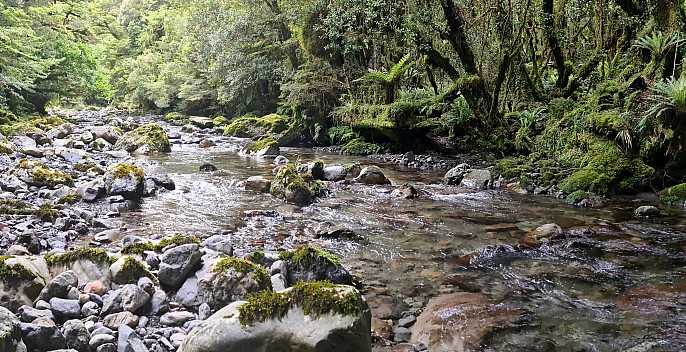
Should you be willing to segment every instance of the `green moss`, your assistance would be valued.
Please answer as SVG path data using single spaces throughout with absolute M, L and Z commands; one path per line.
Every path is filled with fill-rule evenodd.
M 265 268 L 247 260 L 232 257 L 228 257 L 221 260 L 215 264 L 213 271 L 220 275 L 225 275 L 227 270 L 231 270 L 245 274 L 253 273 L 255 280 L 260 287 L 271 287 L 270 282 L 270 277 Z
M 200 240 L 194 237 L 185 235 L 175 235 L 175 236 L 168 238 L 163 239 L 155 246 L 155 250 L 159 252 L 166 247 L 170 245 L 174 245 L 178 246 L 188 244 L 199 244 Z
M 225 128 L 224 133 L 225 136 L 229 136 L 247 138 L 261 136 L 270 133 L 275 134 L 279 134 L 287 130 L 290 124 L 290 120 L 286 117 L 276 114 L 267 115 L 259 118 L 252 114 L 249 114 L 234 120 Z
M 182 121 L 188 119 L 188 116 L 182 113 L 178 112 L 170 112 L 165 115 L 162 119 L 164 121 L 169 122 Z
M 45 221 L 51 221 L 54 219 L 58 218 L 60 216 L 59 211 L 54 208 L 51 203 L 45 202 L 47 203 L 40 204 L 38 208 L 34 213 L 36 216 Z
M 6 260 L 12 258 L 12 256 L 4 255 L 6 256 L 0 256 L 0 279 L 5 282 L 10 281 L 28 281 L 36 279 L 36 275 L 32 272 L 27 269 L 23 266 L 18 264 L 11 266 L 5 263 Z
M 252 262 L 256 262 L 264 258 L 265 254 L 263 251 L 259 250 L 255 250 L 247 256 L 247 260 Z
M 268 137 L 252 143 L 251 143 L 246 146 L 244 150 L 250 152 L 255 153 L 261 150 L 272 147 L 278 147 L 278 143 L 275 139 L 271 137 Z
M 314 180 L 311 185 L 311 191 L 314 197 L 325 197 L 328 193 L 328 189 L 326 185 L 323 181 L 319 180 Z
M 121 270 L 123 272 L 131 273 L 127 279 L 126 278 L 126 283 L 131 284 L 136 284 L 139 280 L 140 277 L 138 275 L 142 273 L 145 276 L 151 279 L 155 285 L 159 285 L 159 282 L 157 278 L 153 273 L 148 270 L 146 266 L 131 256 L 127 256 L 124 260 Z
M 271 185 L 270 192 L 273 196 L 280 198 L 285 197 L 286 186 L 298 178 L 302 179 L 302 177 L 298 175 L 294 164 L 288 164 L 281 167 L 277 173 Z
M 73 193 L 64 196 L 57 200 L 57 204 L 74 204 L 80 201 L 81 200 L 81 196 L 79 194 Z
M 44 258 L 49 266 L 66 265 L 81 260 L 89 260 L 93 262 L 105 263 L 112 264 L 114 261 L 109 256 L 105 250 L 85 247 L 84 248 L 80 248 L 60 254 L 46 254 Z
M 5 141 L 0 141 L 0 155 L 5 154 L 10 154 L 14 152 L 14 148 L 8 141 L 4 140 Z
M 219 117 L 216 117 L 212 120 L 213 124 L 215 127 L 219 126 L 223 126 L 227 124 L 228 122 L 228 121 L 225 117 L 221 116 L 217 116 Z
M 134 177 L 139 184 L 144 183 L 144 173 L 142 169 L 136 165 L 124 163 L 125 164 L 118 164 L 109 171 L 114 179 L 121 179 Z
M 147 146 L 151 152 L 170 152 L 171 150 L 167 134 L 161 126 L 157 124 L 148 124 L 137 128 L 125 134 L 119 139 L 115 145 L 115 149 L 121 149 L 132 152 L 144 146 Z
M 279 259 L 286 261 L 291 261 L 297 265 L 306 268 L 313 268 L 318 263 L 324 261 L 336 266 L 340 266 L 340 260 L 332 253 L 323 250 L 312 245 L 308 245 L 300 250 L 292 251 L 284 251 L 279 253 Z
M 659 197 L 660 201 L 664 204 L 675 205 L 683 205 L 686 201 L 686 182 L 666 189 L 659 192 Z
M 142 241 L 138 242 L 131 243 L 126 245 L 122 248 L 121 253 L 130 255 L 132 254 L 143 255 L 145 251 L 155 251 L 155 247 L 151 242 L 147 242 Z
M 322 160 L 316 160 L 312 162 L 312 165 L 311 172 L 314 179 L 319 180 L 323 179 L 324 172 L 324 168 L 325 164 Z
M 335 314 L 346 316 L 360 313 L 359 298 L 355 293 L 351 292 L 343 294 L 336 291 L 336 285 L 324 282 L 312 282 L 308 283 L 298 282 L 290 290 L 280 293 L 275 293 L 268 290 L 250 294 L 247 298 L 247 302 L 239 307 L 239 320 L 242 326 L 247 327 L 259 322 L 263 322 L 269 319 L 282 319 L 294 307 L 301 307 L 303 313 L 316 319 L 328 314 Z
M 350 141 L 344 146 L 341 149 L 341 153 L 347 155 L 367 155 L 380 153 L 383 149 L 381 147 L 375 144 L 365 142 L 363 139 L 358 138 Z
M 5 215 L 34 215 L 45 221 L 50 221 L 60 216 L 59 212 L 48 202 L 42 204 L 36 208 L 29 208 L 25 202 L 18 200 L 0 200 L 0 214 Z
M 71 168 L 75 171 L 81 172 L 83 173 L 94 172 L 98 174 L 103 175 L 105 172 L 99 166 L 95 164 L 85 163 L 77 163 Z
M 58 185 L 66 185 L 71 186 L 74 182 L 70 175 L 58 170 L 52 169 L 45 165 L 39 162 L 26 159 L 21 159 L 18 167 L 29 171 L 32 177 L 32 181 L 39 186 L 46 186 L 52 188 L 56 187 Z
M 7 136 L 20 134 L 24 134 L 29 131 L 34 130 L 41 130 L 46 131 L 53 127 L 58 126 L 66 122 L 66 121 L 59 117 L 31 117 L 27 119 L 15 119 L 8 124 L 0 124 L 0 134 Z
M 587 192 L 582 190 L 578 190 L 573 192 L 566 197 L 565 201 L 569 204 L 575 205 L 585 199 L 593 198 L 597 197 L 597 195 L 591 192 Z

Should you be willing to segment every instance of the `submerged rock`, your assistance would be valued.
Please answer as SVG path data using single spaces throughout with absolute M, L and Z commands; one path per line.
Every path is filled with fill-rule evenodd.
M 266 292 L 247 301 L 235 302 L 223 308 L 192 330 L 179 349 L 180 352 L 261 351 L 274 351 L 289 346 L 291 350 L 306 351 L 353 352 L 371 352 L 371 312 L 357 290 L 348 286 L 336 286 L 317 283 L 315 284 L 304 284 L 276 293 Z M 268 301 L 275 306 L 271 314 L 259 309 Z

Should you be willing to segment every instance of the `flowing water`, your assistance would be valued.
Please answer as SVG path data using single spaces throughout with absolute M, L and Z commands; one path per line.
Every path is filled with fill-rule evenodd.
M 313 242 L 339 255 L 344 265 L 365 285 L 384 286 L 394 295 L 417 309 L 432 296 L 453 291 L 482 292 L 506 304 L 526 309 L 527 320 L 521 326 L 493 334 L 485 344 L 492 346 L 524 346 L 517 351 L 623 351 L 633 346 L 656 346 L 665 351 L 686 351 L 686 244 L 683 208 L 660 207 L 664 216 L 654 220 L 634 219 L 633 210 L 640 205 L 658 203 L 652 196 L 614 199 L 600 209 L 578 209 L 550 196 L 517 195 L 497 190 L 475 192 L 439 184 L 444 172 L 425 171 L 309 149 L 287 149 L 281 152 L 292 161 L 306 162 L 321 158 L 326 164 L 355 162 L 379 165 L 395 184 L 411 183 L 420 190 L 420 198 L 402 199 L 391 197 L 392 188 L 354 185 L 332 185 L 332 195 L 304 208 L 286 204 L 267 195 L 244 191 L 240 183 L 252 175 L 271 175 L 271 161 L 238 156 L 231 140 L 221 139 L 218 147 L 202 149 L 195 144 L 176 144 L 171 154 L 143 157 L 162 165 L 176 183 L 177 189 L 143 200 L 140 211 L 124 214 L 123 219 L 130 230 L 155 238 L 168 234 L 224 234 L 233 238 L 237 248 L 273 250 L 288 249 Z M 567 232 L 565 239 L 537 250 L 520 248 L 515 245 L 524 234 L 545 223 L 557 223 Z M 364 239 L 335 239 L 315 238 L 316 234 L 331 228 L 351 229 Z M 215 164 L 221 172 L 203 173 L 197 170 L 204 163 Z M 470 261 L 463 256 L 471 253 Z

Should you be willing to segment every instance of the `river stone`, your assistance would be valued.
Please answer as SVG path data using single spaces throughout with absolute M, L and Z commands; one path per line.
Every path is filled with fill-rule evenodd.
M 312 260 L 298 262 L 292 258 L 285 260 L 287 271 L 286 275 L 289 286 L 293 285 L 300 281 L 306 282 L 321 281 L 327 281 L 336 284 L 349 285 L 353 285 L 352 277 L 346 269 L 338 263 L 331 262 L 327 257 L 317 254 L 317 250 L 311 247 L 306 247 L 300 251 L 307 251 L 311 252 L 305 255 Z
M 102 139 L 111 144 L 115 144 L 122 135 L 122 131 L 113 126 L 91 126 L 90 131 L 94 139 L 102 138 Z
M 194 313 L 186 311 L 175 311 L 166 313 L 160 317 L 160 324 L 167 326 L 183 326 L 187 321 L 194 320 L 196 317 Z
M 251 176 L 246 180 L 245 185 L 245 190 L 253 191 L 261 193 L 269 193 L 271 186 L 271 181 L 261 176 Z
M 22 323 L 20 325 L 22 335 L 22 339 L 29 351 L 47 351 L 57 349 L 66 348 L 66 341 L 64 336 L 58 327 L 54 325 L 49 326 L 36 324 Z
M 108 196 L 114 196 L 119 195 L 128 200 L 139 200 L 143 195 L 145 184 L 144 171 L 138 166 L 123 163 L 125 164 L 119 164 L 109 169 L 104 176 L 104 186 Z
M 78 287 L 78 278 L 74 271 L 68 270 L 54 277 L 40 293 L 37 299 L 39 300 L 50 301 L 51 298 L 55 297 L 62 298 L 66 298 L 68 294 L 71 287 Z
M 126 311 L 124 312 L 116 313 L 108 315 L 104 318 L 103 323 L 104 326 L 114 330 L 118 329 L 120 326 L 125 325 L 133 328 L 137 326 L 139 319 L 139 317 L 130 312 Z
M 64 299 L 56 297 L 52 297 L 49 302 L 51 306 L 51 309 L 55 315 L 55 316 L 65 318 L 72 319 L 76 319 L 81 318 L 81 307 L 78 300 Z
M 161 126 L 157 124 L 149 124 L 137 128 L 123 135 L 116 143 L 114 147 L 117 150 L 124 150 L 130 153 L 133 152 L 143 153 L 154 152 L 171 152 L 171 148 L 169 142 L 167 134 Z
M 443 183 L 447 185 L 459 185 L 464 177 L 467 173 L 469 169 L 469 165 L 464 163 L 458 165 L 446 172 L 443 179 Z
M 517 326 L 521 321 L 522 310 L 507 307 L 491 299 L 485 295 L 477 293 L 459 292 L 440 296 L 431 299 L 411 329 L 413 342 L 422 343 L 432 352 L 464 351 L 477 350 L 485 338 L 495 331 Z
M 91 203 L 105 196 L 106 192 L 104 185 L 104 180 L 102 177 L 98 177 L 91 181 L 82 184 L 77 187 L 76 193 L 79 194 L 84 202 Z
M 545 241 L 561 237 L 564 233 L 563 229 L 559 225 L 552 223 L 548 224 L 545 224 L 538 227 L 527 235 L 527 236 L 532 238 L 537 241 Z
M 96 349 L 100 346 L 106 344 L 115 342 L 115 338 L 113 334 L 94 334 L 91 337 L 90 341 L 89 339 L 89 345 L 92 350 Z M 116 352 L 116 347 L 115 350 Z
M 101 312 L 101 315 L 107 315 L 113 313 L 118 313 L 123 311 L 122 299 L 123 299 L 123 289 L 116 289 L 118 290 L 111 291 L 105 296 Z
M 158 278 L 161 283 L 170 287 L 175 288 L 179 286 L 193 269 L 198 265 L 201 259 L 202 255 L 198 244 L 187 244 L 175 247 L 164 252 L 160 259 Z
M 56 319 L 53 313 L 50 309 L 37 309 L 26 305 L 22 305 L 18 311 L 19 315 L 22 322 L 29 323 L 37 319 L 42 317 L 46 317 L 52 320 Z
M 17 257 L 4 257 L 4 265 L 14 268 L 25 273 L 19 276 L 9 275 L 0 277 L 0 305 L 13 311 L 17 311 L 17 309 L 23 305 L 32 305 L 46 286 L 47 282 L 51 277 L 47 265 L 42 257 L 19 256 Z
M 391 180 L 388 180 L 380 168 L 376 166 L 369 166 L 362 169 L 359 175 L 353 181 L 366 184 L 378 185 L 382 185 L 391 184 Z
M 81 352 L 87 352 L 89 348 L 90 334 L 86 328 L 84 322 L 77 320 L 67 320 L 63 325 L 63 334 L 66 340 L 67 347 L 75 350 Z
M 70 270 L 76 274 L 79 283 L 84 284 L 92 290 L 94 285 L 98 285 L 94 282 L 99 282 L 102 289 L 102 295 L 110 284 L 110 263 L 105 260 L 98 260 L 84 257 L 77 260 L 75 260 L 65 265 L 57 265 L 50 268 L 54 272 L 62 272 L 66 270 Z
M 634 212 L 635 216 L 640 217 L 655 217 L 660 215 L 660 211 L 657 207 L 653 206 L 641 206 L 637 208 L 636 208 Z
M 20 328 L 20 321 L 12 312 L 3 307 L 0 307 L 0 351 L 13 352 L 22 351 L 23 344 L 21 339 L 22 337 L 22 332 Z
M 347 173 L 345 167 L 338 165 L 328 166 L 324 167 L 323 172 L 323 179 L 326 181 L 341 181 L 346 179 Z
M 100 312 L 100 308 L 97 303 L 90 301 L 85 303 L 84 303 L 82 307 L 81 308 L 81 313 L 83 317 L 98 316 Z
M 140 287 L 136 285 L 130 284 L 126 284 L 122 289 L 122 309 L 125 311 L 134 312 L 147 303 L 151 296 Z
M 212 128 L 214 124 L 212 120 L 206 117 L 202 117 L 197 116 L 189 118 L 189 122 L 194 125 L 202 129 L 208 129 Z
M 122 352 L 148 352 L 147 348 L 143 342 L 142 338 L 130 327 L 125 325 L 120 325 L 118 330 L 117 347 L 117 351 Z
M 118 346 L 113 343 L 105 343 L 107 344 L 100 345 L 96 350 L 96 352 L 118 352 L 117 347 Z
M 341 294 L 354 293 L 358 298 L 359 313 L 346 316 L 335 314 L 326 314 L 320 317 L 306 316 L 300 307 L 296 306 L 288 311 L 282 319 L 270 319 L 264 322 L 255 323 L 246 329 L 240 325 L 238 308 L 246 302 L 240 301 L 234 302 L 218 311 L 207 320 L 202 322 L 190 332 L 178 351 L 183 352 L 261 351 L 274 351 L 286 349 L 293 351 L 361 352 L 371 352 L 371 312 L 357 290 L 349 286 L 339 286 L 335 289 Z
M 464 176 L 459 185 L 466 188 L 481 190 L 487 189 L 491 187 L 491 179 L 492 177 L 490 171 L 482 169 L 472 169 L 467 172 Z
M 109 267 L 110 277 L 113 283 L 121 284 L 125 284 L 133 282 L 139 278 L 148 275 L 144 264 L 132 256 L 124 255 L 117 260 Z M 129 264 L 134 262 L 134 265 Z
M 109 151 L 113 149 L 113 144 L 102 138 L 98 138 L 91 142 L 90 142 L 88 146 L 91 150 L 96 151 L 104 152 L 105 151 Z

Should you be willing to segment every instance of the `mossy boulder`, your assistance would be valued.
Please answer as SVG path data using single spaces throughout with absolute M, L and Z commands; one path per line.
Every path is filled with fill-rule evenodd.
M 292 351 L 315 351 L 324 350 L 332 352 L 371 352 L 371 310 L 358 291 L 354 287 L 333 285 L 326 283 L 301 283 L 293 287 L 277 293 L 263 292 L 249 296 L 247 301 L 235 302 L 221 309 L 193 330 L 180 347 L 179 352 L 213 352 L 238 350 L 245 351 L 277 351 L 288 345 Z
M 85 247 L 58 254 L 49 254 L 45 255 L 45 260 L 53 275 L 57 275 L 68 270 L 74 272 L 80 282 L 84 284 L 89 282 L 100 281 L 105 285 L 109 285 L 109 270 L 113 260 L 105 250 Z
M 163 121 L 176 123 L 177 122 L 183 122 L 183 121 L 188 119 L 188 116 L 182 113 L 178 112 L 170 112 L 165 115 L 162 119 Z
M 69 186 L 73 186 L 74 182 L 72 178 L 69 174 L 51 168 L 39 162 L 26 159 L 21 159 L 19 164 L 15 169 L 15 173 L 19 179 L 32 186 L 43 187 L 56 188 L 63 185 Z
M 270 193 L 275 197 L 284 199 L 288 202 L 300 205 L 307 205 L 311 203 L 314 195 L 308 184 L 303 177 L 298 174 L 294 165 L 292 164 L 287 164 L 280 168 L 271 184 Z
M 216 127 L 223 126 L 227 125 L 229 121 L 225 117 L 221 116 L 217 116 L 219 117 L 215 117 L 212 121 L 214 126 Z
M 582 190 L 578 190 L 568 195 L 565 200 L 567 204 L 582 207 L 598 207 L 604 205 L 604 201 L 603 198 L 591 192 L 587 192 Z
M 262 117 L 258 117 L 252 114 L 249 114 L 234 120 L 225 128 L 224 133 L 225 136 L 229 136 L 245 138 L 250 138 L 259 137 L 267 135 L 277 135 L 283 133 L 288 129 L 291 122 L 289 118 L 276 114 L 270 114 Z
M 686 205 L 686 183 L 682 183 L 663 190 L 659 192 L 659 198 L 661 203 L 671 205 Z
M 47 284 L 51 278 L 46 262 L 40 257 L 12 256 L 6 255 L 0 257 L 0 306 L 15 311 L 22 305 L 32 305 L 34 300 L 39 296 L 41 291 Z
M 240 152 L 244 155 L 255 156 L 275 156 L 280 155 L 280 151 L 278 142 L 271 137 L 268 137 L 249 144 Z
M 341 149 L 341 153 L 347 155 L 357 155 L 361 156 L 380 153 L 383 149 L 379 146 L 375 144 L 366 142 L 363 139 L 357 138 L 350 141 L 344 145 Z
M 115 261 L 109 268 L 110 279 L 113 283 L 120 284 L 136 284 L 141 277 L 149 277 L 155 284 L 159 284 L 158 280 L 155 275 L 151 273 L 145 264 L 132 256 L 124 255 Z
M 7 140 L 8 139 L 0 138 L 0 155 L 14 153 L 15 149 L 14 145 Z
M 353 283 L 352 277 L 346 269 L 341 264 L 338 258 L 332 253 L 323 250 L 314 246 L 309 245 L 301 249 L 293 251 L 280 252 L 279 258 L 285 262 L 287 267 L 287 281 L 290 287 L 300 281 L 304 282 L 325 281 L 337 284 L 352 285 Z
M 640 159 L 626 154 L 614 142 L 603 142 L 594 144 L 582 161 L 585 166 L 575 172 L 559 184 L 559 188 L 566 193 L 571 193 L 579 190 L 594 193 L 600 195 L 612 195 L 638 191 L 644 183 L 655 171 L 652 167 L 648 166 Z
M 171 152 L 171 149 L 167 134 L 161 126 L 157 124 L 149 124 L 137 128 L 123 135 L 122 137 L 118 139 L 114 147 L 117 150 L 125 150 L 128 152 L 137 152 L 141 153 L 156 152 Z
M 106 172 L 104 178 L 105 188 L 109 196 L 120 195 L 126 199 L 135 200 L 139 200 L 143 195 L 145 184 L 145 179 L 143 170 L 138 166 L 131 164 L 124 163 L 116 165 Z

